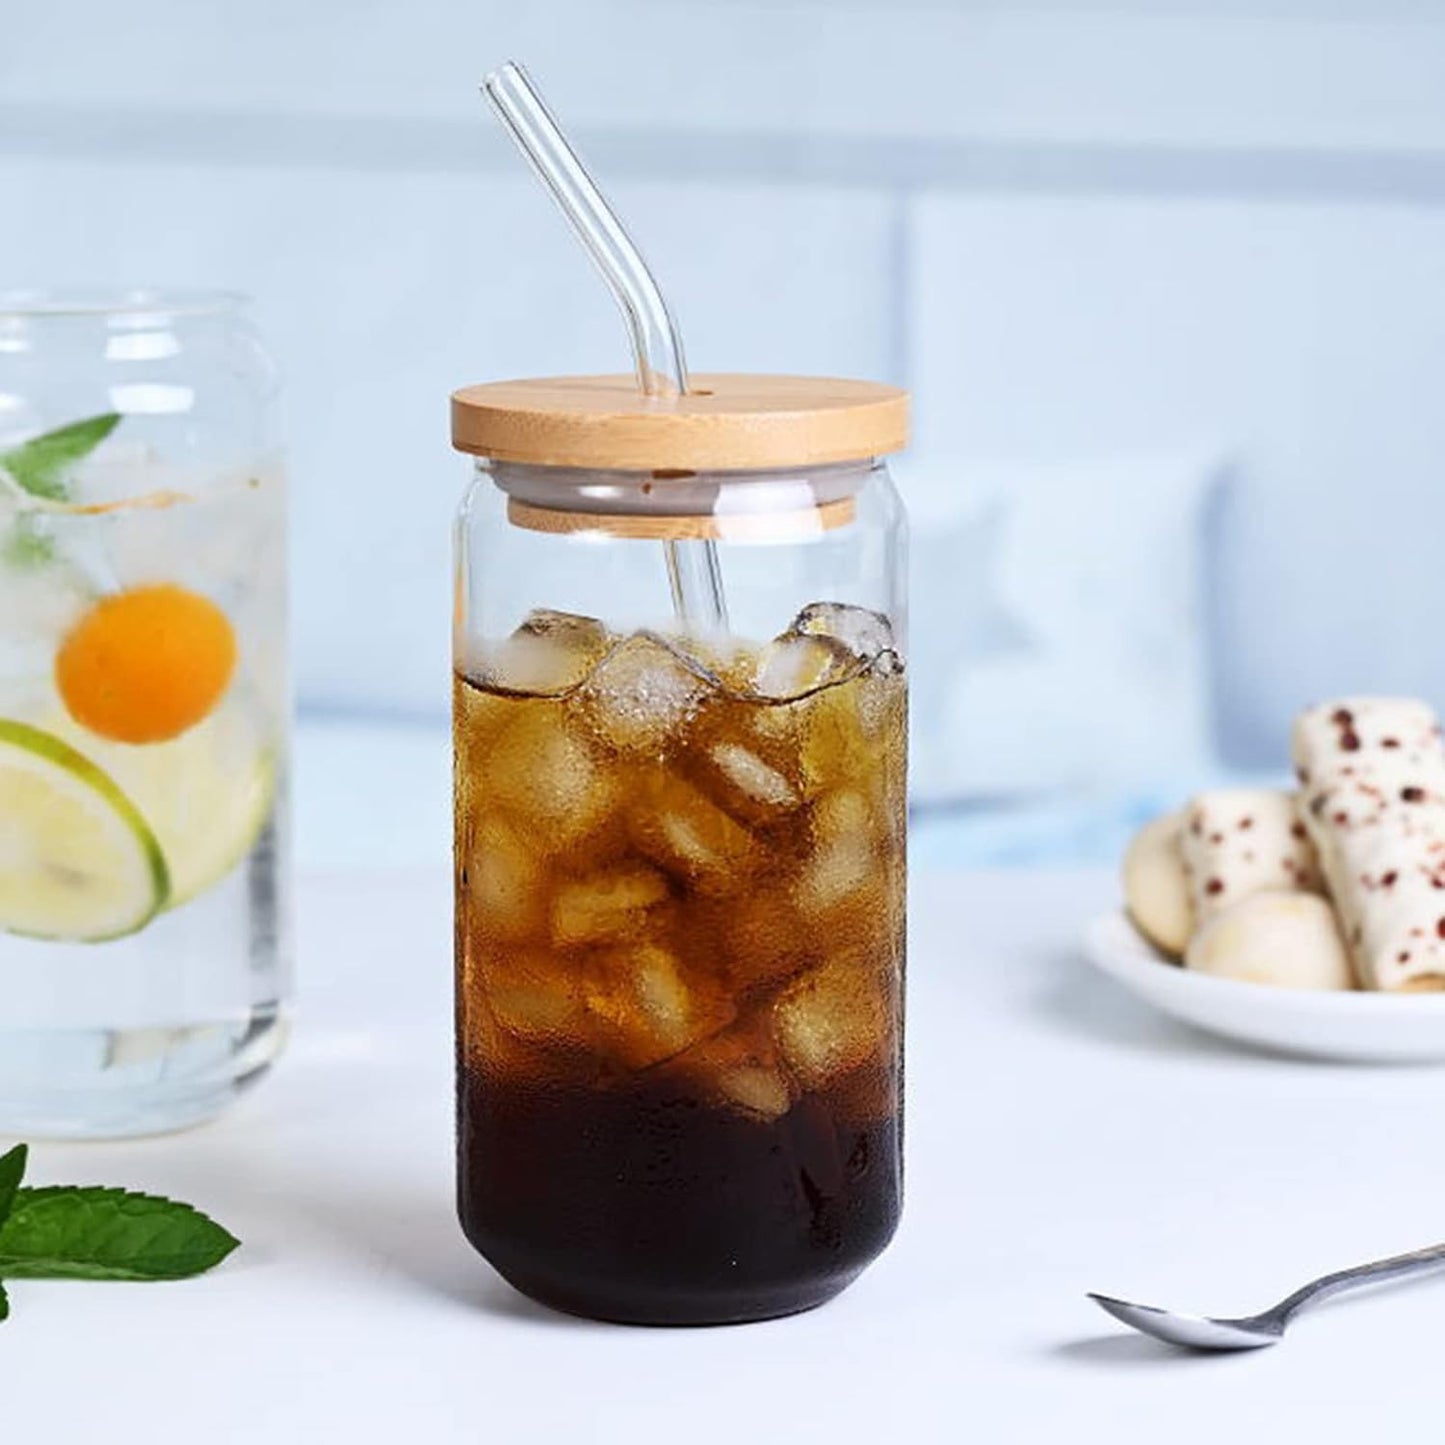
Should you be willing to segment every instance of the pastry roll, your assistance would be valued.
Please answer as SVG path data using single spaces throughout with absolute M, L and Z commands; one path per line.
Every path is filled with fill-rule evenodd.
M 1428 705 L 1411 699 L 1359 698 L 1328 703 L 1303 713 L 1293 727 L 1293 756 L 1302 789 L 1302 817 L 1315 844 L 1360 981 L 1367 988 L 1393 990 L 1445 987 L 1445 750 L 1438 721 Z
M 1354 988 L 1350 959 L 1333 910 L 1325 899 L 1313 893 L 1264 891 L 1213 914 L 1195 934 L 1188 947 L 1185 965 L 1194 971 L 1232 980 L 1287 988 L 1340 990 Z
M 1186 806 L 1181 848 L 1197 928 L 1214 914 L 1260 892 L 1324 892 L 1315 848 L 1296 810 L 1296 799 L 1291 793 L 1262 789 L 1225 789 L 1198 793 Z
M 1125 854 L 1122 873 L 1127 912 L 1137 928 L 1157 949 L 1174 958 L 1182 957 L 1194 929 L 1194 914 L 1181 854 L 1182 811 L 1155 818 L 1137 831 Z

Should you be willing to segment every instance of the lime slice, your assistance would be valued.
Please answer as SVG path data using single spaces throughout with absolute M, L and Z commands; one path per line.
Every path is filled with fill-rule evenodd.
M 160 843 L 170 877 L 169 908 L 177 907 L 203 893 L 231 873 L 249 853 L 272 813 L 277 771 L 274 752 L 264 744 L 260 728 L 239 701 L 233 701 L 175 739 L 153 744 L 131 745 L 104 741 L 67 720 L 57 728 L 108 772 L 134 802 Z
M 29 936 L 77 941 L 99 941 L 135 932 L 149 922 L 166 902 L 169 884 L 166 864 L 155 835 L 133 803 L 104 771 L 54 735 L 15 721 L 0 719 L 0 928 Z
M 277 754 L 260 722 L 259 709 L 238 692 L 201 723 L 173 739 L 158 743 L 135 745 L 105 740 L 71 719 L 51 691 L 28 712 L 47 731 L 93 761 L 120 787 L 138 810 L 160 846 L 171 884 L 165 907 L 176 908 L 218 884 L 248 856 L 272 814 L 278 775 Z

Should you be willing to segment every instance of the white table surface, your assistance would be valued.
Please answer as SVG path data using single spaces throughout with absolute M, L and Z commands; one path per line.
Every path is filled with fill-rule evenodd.
M 1284 1348 L 1251 1357 L 1185 1358 L 1123 1334 L 1082 1297 L 1088 1287 L 1226 1313 L 1263 1305 L 1315 1272 L 1445 1237 L 1444 1070 L 1325 1066 L 1245 1054 L 1159 1019 L 1086 969 L 1075 949 L 1081 922 L 1113 899 L 1104 873 L 920 874 L 915 877 L 911 955 L 907 1210 L 895 1245 L 847 1294 L 818 1312 L 785 1321 L 722 1330 L 654 1331 L 595 1325 L 550 1314 L 514 1295 L 465 1244 L 452 1217 L 449 880 L 439 853 L 423 865 L 302 871 L 300 894 L 301 1001 L 294 1044 L 273 1076 L 218 1123 L 178 1136 L 113 1144 L 38 1146 L 33 1181 L 98 1181 L 172 1193 L 206 1207 L 242 1237 L 245 1247 L 210 1277 L 171 1285 L 14 1283 L 12 1320 L 0 1327 L 0 1428 L 15 1441 L 255 1442 L 850 1441 L 1438 1440 L 1445 1278 L 1337 1302 L 1300 1321 Z

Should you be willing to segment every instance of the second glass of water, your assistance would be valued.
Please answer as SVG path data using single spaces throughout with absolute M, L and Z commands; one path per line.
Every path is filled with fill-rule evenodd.
M 285 493 L 275 418 L 276 377 L 241 298 L 220 294 L 134 292 L 115 295 L 0 295 L 0 1134 L 114 1136 L 177 1128 L 211 1116 L 270 1065 L 282 1046 L 289 966 L 285 849 L 288 708 Z

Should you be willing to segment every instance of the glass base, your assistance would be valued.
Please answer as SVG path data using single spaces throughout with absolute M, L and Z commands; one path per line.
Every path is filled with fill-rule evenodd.
M 707 1327 L 761 1322 L 807 1312 L 832 1300 L 853 1282 L 862 1271 L 863 1265 L 821 1278 L 767 1288 L 720 1290 L 652 1289 L 619 1287 L 614 1283 L 598 1287 L 501 1265 L 492 1253 L 488 1260 L 512 1287 L 541 1305 L 573 1316 L 617 1324 L 659 1327 Z
M 190 1127 L 212 1118 L 266 1072 L 284 1047 L 289 1027 L 283 1011 L 273 1007 L 253 1013 L 248 1019 L 131 1029 L 0 1030 L 0 1135 L 30 1139 L 100 1139 L 163 1133 Z

